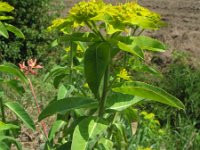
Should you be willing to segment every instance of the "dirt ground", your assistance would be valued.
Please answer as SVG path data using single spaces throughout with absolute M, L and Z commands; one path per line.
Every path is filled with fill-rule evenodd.
M 173 50 L 186 50 L 192 52 L 192 55 L 197 59 L 197 61 L 200 56 L 200 0 L 138 0 L 139 3 L 143 6 L 145 6 L 152 10 L 153 10 L 161 14 L 161 15 L 164 21 L 168 23 L 168 26 L 161 29 L 157 31 L 152 33 L 154 37 L 157 37 L 169 46 L 169 53 Z

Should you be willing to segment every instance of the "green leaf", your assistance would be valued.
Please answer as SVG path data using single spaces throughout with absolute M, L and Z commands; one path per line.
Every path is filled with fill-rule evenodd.
M 15 76 L 21 80 L 21 81 L 26 83 L 27 81 L 27 79 L 23 72 L 20 71 L 18 67 L 12 64 L 8 63 L 1 65 L 0 66 L 0 72 L 2 72 L 10 74 Z
M 108 107 L 106 107 L 109 111 L 109 109 L 118 111 L 122 111 L 131 106 L 137 103 L 138 102 L 142 101 L 145 98 L 139 98 L 141 97 L 134 96 L 118 93 L 113 93 L 110 97 L 109 95 L 106 102 L 106 106 Z
M 18 129 L 19 127 L 15 125 L 11 124 L 7 124 L 0 121 L 0 131 L 8 130 L 13 129 Z
M 55 101 L 51 103 L 43 110 L 39 116 L 38 120 L 40 121 L 45 118 L 54 114 L 58 113 L 65 112 L 75 109 L 83 108 L 96 107 L 97 105 L 97 101 L 94 99 L 87 98 L 81 97 L 68 97 L 70 98 L 66 98 L 61 100 Z
M 27 127 L 33 130 L 35 130 L 35 126 L 33 121 L 26 111 L 24 109 L 19 103 L 15 102 L 6 102 L 4 105 L 6 106 L 18 116 L 24 123 Z
M 129 123 L 133 123 L 131 122 L 136 121 L 138 120 L 138 113 L 137 109 L 134 109 L 131 107 L 127 109 L 122 112 L 125 117 Z
M 4 82 L 6 83 L 6 84 L 16 91 L 21 95 L 25 92 L 25 91 L 22 85 L 21 85 L 19 80 L 9 80 Z
M 122 30 L 117 28 L 113 28 L 115 27 L 111 24 L 106 24 L 106 30 L 107 34 L 113 34 L 117 32 L 122 32 Z
M 132 37 L 133 41 L 133 43 L 134 43 L 142 49 L 145 50 L 147 50 L 161 52 L 165 52 L 166 48 L 166 46 L 158 40 L 145 36 L 140 36 L 136 37 Z
M 10 37 L 9 36 L 9 35 L 6 28 L 2 22 L 0 20 L 0 35 L 1 35 L 6 38 Z
M 10 150 L 10 148 L 8 144 L 4 142 L 0 141 L 0 150 Z
M 14 18 L 11 16 L 0 16 L 0 20 L 9 20 Z
M 0 12 L 10 12 L 15 9 L 13 8 L 15 7 L 13 7 L 6 2 L 0 2 Z
M 62 67 L 58 66 L 54 68 L 50 71 L 50 72 L 46 74 L 43 81 L 45 82 L 46 81 L 50 78 L 54 78 L 61 75 L 65 75 L 69 72 L 68 71 L 66 67 Z
M 25 39 L 25 37 L 23 33 L 16 27 L 10 24 L 4 23 L 6 24 L 4 24 L 7 30 L 15 34 L 16 37 L 17 35 L 17 37 Z
M 67 87 L 62 84 L 59 88 L 58 90 L 57 99 L 57 100 L 64 99 L 66 96 L 68 92 L 68 89 L 66 88 Z
M 80 122 L 77 127 L 76 127 L 73 135 L 72 144 L 71 150 L 86 150 L 90 149 L 90 141 L 96 138 L 98 136 L 96 135 L 101 135 L 107 128 L 108 127 L 108 123 L 104 120 L 100 118 L 96 117 L 88 117 Z
M 54 122 L 49 132 L 48 139 L 50 141 L 54 138 L 56 133 L 66 124 L 66 122 L 62 120 L 58 120 Z
M 185 108 L 183 104 L 180 100 L 163 90 L 157 87 L 150 85 L 149 84 L 137 81 L 133 82 L 128 82 L 123 85 L 124 86 L 113 88 L 113 91 L 121 93 L 126 94 L 137 96 L 152 100 L 160 102 L 171 106 L 176 107 L 180 109 L 184 109 Z
M 122 50 L 128 52 L 137 56 L 143 59 L 144 59 L 144 54 L 141 48 L 136 45 L 137 44 L 132 43 L 131 45 L 124 43 L 123 43 L 119 41 L 118 43 L 118 47 Z
M 108 139 L 104 138 L 101 138 L 98 143 L 98 150 L 112 150 L 113 149 L 113 145 L 114 145 L 112 141 Z
M 98 94 L 99 88 L 101 81 L 102 78 L 108 65 L 110 61 L 110 47 L 109 43 L 105 42 L 99 42 L 97 43 L 96 43 L 91 46 L 86 50 L 84 59 L 84 67 L 86 80 L 90 88 L 96 97 Z
M 9 141 L 14 144 L 16 145 L 14 146 L 16 146 L 18 150 L 22 150 L 22 146 L 15 138 L 8 136 L 0 136 L 0 141 L 4 140 Z

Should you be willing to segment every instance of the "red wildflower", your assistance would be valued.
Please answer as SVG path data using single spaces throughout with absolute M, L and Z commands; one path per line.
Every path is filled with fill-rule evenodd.
M 37 65 L 37 59 L 30 59 L 28 60 L 27 61 L 28 66 L 26 66 L 24 61 L 21 63 L 19 63 L 20 70 L 22 71 L 27 75 L 29 73 L 34 74 L 32 75 L 36 75 L 38 73 L 34 70 L 32 69 L 40 69 L 44 67 L 40 65 Z

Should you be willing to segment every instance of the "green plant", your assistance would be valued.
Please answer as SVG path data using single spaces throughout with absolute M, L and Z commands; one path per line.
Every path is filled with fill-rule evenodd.
M 5 39 L 1 38 L 0 42 L 1 48 L 1 55 L 0 62 L 6 61 L 11 62 L 16 64 L 23 60 L 26 60 L 33 57 L 37 58 L 41 61 L 45 62 L 51 60 L 50 54 L 55 57 L 54 53 L 57 49 L 50 47 L 51 43 L 55 37 L 54 38 L 55 33 L 50 33 L 45 30 L 50 24 L 53 19 L 58 16 L 62 8 L 61 2 L 57 0 L 27 0 L 23 1 L 15 0 L 5 0 L 16 9 L 9 13 L 16 19 L 12 20 L 9 20 L 9 23 L 13 25 L 18 27 L 25 35 L 26 39 L 21 39 L 10 34 L 10 39 Z M 50 57 L 45 57 L 48 53 Z
M 24 90 L 23 85 L 22 87 L 21 83 L 26 83 L 27 81 L 26 77 L 24 75 L 15 65 L 9 64 L 3 64 L 5 65 L 0 65 L 0 72 L 2 73 L 6 73 L 18 78 L 18 80 L 11 77 L 7 77 L 3 76 L 3 78 L 0 78 L 0 102 L 1 118 L 0 127 L 1 125 L 0 134 L 0 144 L 2 149 L 6 150 L 10 149 L 11 143 L 14 143 L 19 150 L 23 149 L 21 145 L 14 137 L 18 135 L 18 133 L 13 131 L 20 128 L 20 122 L 16 125 L 12 124 L 12 121 L 7 119 L 9 116 L 6 115 L 6 109 L 8 109 L 14 113 L 27 127 L 33 130 L 35 130 L 35 125 L 32 119 L 31 118 L 21 105 L 17 102 L 11 101 L 7 101 L 9 100 L 5 99 L 4 95 L 7 91 L 4 91 L 4 86 L 10 87 L 11 89 L 15 90 L 19 95 L 23 94 Z
M 46 146 L 47 149 L 70 149 L 75 150 L 79 149 L 83 150 L 90 149 L 127 149 L 129 145 L 128 135 L 132 132 L 129 130 L 132 122 L 137 120 L 137 114 L 133 107 L 137 104 L 143 101 L 157 101 L 180 109 L 184 109 L 184 105 L 178 99 L 159 88 L 140 81 L 133 81 L 128 74 L 130 68 L 126 68 L 129 59 L 134 59 L 137 63 L 142 64 L 144 59 L 144 51 L 164 52 L 166 47 L 158 40 L 148 37 L 139 35 L 146 29 L 158 29 L 164 24 L 160 19 L 159 15 L 139 5 L 135 2 L 128 2 L 124 4 L 115 5 L 107 4 L 102 1 L 97 1 L 93 0 L 88 2 L 81 2 L 72 7 L 66 19 L 61 19 L 55 20 L 49 29 L 56 28 L 65 34 L 57 40 L 66 43 L 70 46 L 69 57 L 69 62 L 67 67 L 58 67 L 54 69 L 47 75 L 46 79 L 50 78 L 54 78 L 54 84 L 58 89 L 58 95 L 41 113 L 38 120 L 40 121 L 47 117 L 58 113 L 57 120 L 52 126 Z M 55 133 L 64 128 L 62 137 L 58 139 L 58 143 L 53 142 Z M 77 50 L 79 46 L 84 52 L 82 60 L 77 57 Z M 82 82 L 77 81 L 86 79 L 88 87 L 82 88 Z M 120 73 L 114 64 L 119 61 L 121 70 Z M 68 80 L 63 85 L 61 82 L 66 76 Z M 123 57 L 121 62 L 117 57 Z M 84 32 L 86 30 L 89 32 Z

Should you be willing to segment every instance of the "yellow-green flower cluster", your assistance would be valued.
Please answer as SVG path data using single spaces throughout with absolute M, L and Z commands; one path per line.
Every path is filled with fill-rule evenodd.
M 109 13 L 113 15 L 113 20 L 114 18 L 115 22 L 121 23 L 125 25 L 136 25 L 143 28 L 155 28 L 153 29 L 159 28 L 160 23 L 161 23 L 160 19 L 161 19 L 159 14 L 153 12 L 148 9 L 143 7 L 139 5 L 135 2 L 127 2 L 129 3 L 122 4 L 116 5 L 118 6 L 113 6 L 115 10 L 114 9 L 114 13 L 111 12 Z
M 72 16 L 75 20 L 75 21 L 80 23 L 82 22 L 86 22 L 90 20 L 92 18 L 96 16 L 101 12 L 105 5 L 106 4 L 102 1 L 90 0 L 92 1 L 86 2 L 84 1 L 77 4 L 73 7 L 71 9 L 69 12 L 70 16 Z
M 159 121 L 155 119 L 155 114 L 151 113 L 147 113 L 146 111 L 142 111 L 141 114 L 142 116 L 143 114 L 144 119 L 145 119 L 154 124 L 160 125 Z
M 56 19 L 52 21 L 52 25 L 48 27 L 48 30 L 51 30 L 56 28 L 63 24 L 66 20 L 62 18 L 58 18 L 60 19 Z
M 123 69 L 120 70 L 119 74 L 117 74 L 118 77 L 122 79 L 130 81 L 131 79 L 131 78 L 128 74 L 127 70 L 123 68 Z
M 145 147 L 138 147 L 138 149 L 136 150 L 152 150 L 152 148 L 148 147 L 143 148 Z
M 68 17 L 65 19 L 61 19 L 54 21 L 52 27 L 51 25 L 50 29 L 57 27 L 59 28 L 62 24 L 69 27 L 74 29 L 75 28 L 86 25 L 90 27 L 90 28 L 94 28 L 96 22 L 101 22 L 105 24 L 104 28 L 105 27 L 108 34 L 112 34 L 118 31 L 126 31 L 127 28 L 138 27 L 142 28 L 143 29 L 158 29 L 163 23 L 161 20 L 160 15 L 156 13 L 151 11 L 148 9 L 141 6 L 135 2 L 128 2 L 124 4 L 120 3 L 118 5 L 114 5 L 105 3 L 101 0 L 89 0 L 87 1 L 83 1 L 76 4 L 69 11 Z

